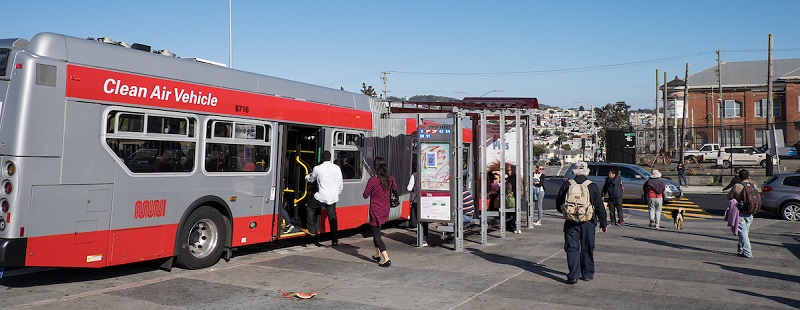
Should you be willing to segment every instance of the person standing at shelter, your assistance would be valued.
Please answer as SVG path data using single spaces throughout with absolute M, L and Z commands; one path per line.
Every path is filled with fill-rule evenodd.
M 381 232 L 381 226 L 388 221 L 390 210 L 390 189 L 397 189 L 395 178 L 389 175 L 386 160 L 379 156 L 374 159 L 375 174 L 368 181 L 362 197 L 370 199 L 369 210 L 369 222 L 373 235 L 373 240 L 376 250 L 373 259 L 379 261 L 379 266 L 384 267 L 389 267 L 391 263 L 385 244 L 382 239 Z
M 656 229 L 660 229 L 660 221 L 663 204 L 663 195 L 666 189 L 666 184 L 659 178 L 663 175 L 657 170 L 654 169 L 650 177 L 643 185 L 643 192 L 648 204 L 649 214 L 650 218 L 649 227 L 655 227 Z
M 338 246 L 338 221 L 336 211 L 336 204 L 343 189 L 343 179 L 340 167 L 332 163 L 330 151 L 325 150 L 322 154 L 322 163 L 314 167 L 311 173 L 305 176 L 306 182 L 317 182 L 318 190 L 313 196 L 307 206 L 307 217 L 308 227 L 300 230 L 309 235 L 315 235 L 318 230 L 318 219 L 321 209 L 325 209 L 328 219 L 330 231 L 332 235 L 332 246 Z
M 516 192 L 517 178 L 515 166 L 508 164 L 507 163 L 505 168 L 506 172 L 506 186 L 511 189 L 512 195 L 516 195 Z
M 608 176 L 605 180 L 602 191 L 602 196 L 608 195 L 608 204 L 611 222 L 616 226 L 620 226 L 624 224 L 623 219 L 623 211 L 622 207 L 623 199 L 622 182 L 620 177 L 615 170 L 608 170 Z
M 428 245 L 427 240 L 429 229 L 428 222 L 423 222 L 421 221 L 419 201 L 419 196 L 416 189 L 416 179 L 418 175 L 416 163 L 412 163 L 412 172 L 408 182 L 407 189 L 410 193 L 411 215 L 411 220 L 408 222 L 423 226 L 421 231 L 423 239 L 421 246 L 426 248 Z
M 601 191 L 598 186 L 586 179 L 590 171 L 586 162 L 577 162 L 573 169 L 574 179 L 561 185 L 556 198 L 556 210 L 565 215 L 564 231 L 565 244 L 564 248 L 566 253 L 569 272 L 565 284 L 575 284 L 579 278 L 585 281 L 592 281 L 595 271 L 593 253 L 595 245 L 595 231 L 598 220 L 600 225 L 600 231 L 603 233 L 607 232 L 606 212 L 603 203 Z M 593 212 L 590 218 L 582 221 L 572 221 L 567 213 L 570 207 L 565 203 L 574 201 L 575 199 L 582 200 L 589 206 L 579 205 L 577 209 L 585 210 L 584 215 Z M 576 190 L 573 186 L 580 186 L 580 197 L 567 197 L 568 194 Z
M 685 167 L 684 163 L 679 163 L 677 166 L 676 170 L 677 170 L 679 182 L 679 185 L 682 185 L 688 187 L 688 182 L 686 181 L 685 174 Z
M 542 218 L 543 214 L 543 202 L 545 194 L 545 190 L 544 181 L 545 175 L 543 171 L 544 170 L 544 166 L 540 164 L 537 164 L 534 172 L 532 181 L 531 181 L 533 188 L 533 195 L 534 203 L 537 209 L 538 219 L 533 225 L 541 225 Z M 532 219 L 532 215 L 527 215 Z
M 742 168 L 738 175 L 741 182 L 734 184 L 732 188 L 727 195 L 727 199 L 736 199 L 739 212 L 738 232 L 739 240 L 737 247 L 737 256 L 749 258 L 753 257 L 751 245 L 749 238 L 749 229 L 753 221 L 753 214 L 760 209 L 761 199 L 757 189 L 749 178 L 750 174 L 748 170 Z M 755 195 L 757 200 L 744 196 Z M 757 204 L 751 207 L 749 204 Z
M 489 202 L 488 211 L 495 211 L 499 210 L 499 206 L 500 204 L 499 200 L 500 196 L 500 177 L 498 174 L 491 172 L 491 182 L 489 186 L 489 193 L 488 191 L 489 198 Z

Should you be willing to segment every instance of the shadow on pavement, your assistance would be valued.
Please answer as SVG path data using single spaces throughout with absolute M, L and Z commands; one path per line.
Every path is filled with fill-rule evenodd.
M 791 275 L 780 273 L 749 268 L 743 267 L 738 267 L 730 266 L 714 262 L 704 262 L 705 264 L 712 265 L 719 267 L 726 270 L 739 273 L 744 275 L 755 276 L 791 282 L 791 284 L 795 285 L 800 282 L 800 276 Z
M 629 238 L 637 241 L 646 242 L 653 244 L 658 245 L 669 247 L 677 249 L 686 249 L 699 251 L 730 256 L 736 256 L 736 253 L 711 250 L 703 248 L 674 243 L 660 240 L 651 239 L 636 237 L 622 236 L 625 238 Z
M 479 257 L 491 262 L 499 264 L 504 264 L 514 266 L 529 272 L 551 279 L 560 283 L 566 279 L 566 273 L 548 268 L 546 265 L 534 263 L 532 262 L 515 258 L 484 252 L 478 249 L 469 248 L 468 250 Z
M 800 308 L 800 301 L 783 297 L 777 296 L 765 295 L 753 292 L 737 289 L 730 289 L 730 291 L 738 293 L 771 300 L 790 306 L 792 306 L 796 308 Z

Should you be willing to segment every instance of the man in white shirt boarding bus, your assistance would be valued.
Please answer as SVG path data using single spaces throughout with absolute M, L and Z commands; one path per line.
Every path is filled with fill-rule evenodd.
M 322 163 L 314 167 L 311 173 L 305 176 L 306 182 L 317 182 L 318 186 L 318 190 L 309 201 L 307 205 L 307 227 L 301 229 L 305 234 L 313 236 L 318 232 L 318 217 L 322 208 L 324 208 L 329 221 L 330 231 L 332 235 L 332 246 L 338 246 L 338 222 L 335 208 L 343 188 L 343 179 L 340 167 L 332 163 L 331 158 L 331 153 L 327 150 L 322 153 Z

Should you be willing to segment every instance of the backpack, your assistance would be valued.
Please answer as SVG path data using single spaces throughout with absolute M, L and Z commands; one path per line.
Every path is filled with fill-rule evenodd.
M 569 180 L 570 184 L 567 192 L 566 199 L 562 207 L 563 214 L 565 219 L 576 222 L 585 222 L 591 220 L 594 214 L 594 207 L 591 203 L 590 194 L 587 186 L 593 182 L 587 180 L 580 184 L 578 184 L 573 180 Z
M 750 182 L 743 182 L 741 183 L 744 187 L 742 191 L 742 199 L 739 203 L 738 207 L 741 212 L 747 214 L 754 214 L 760 211 L 761 205 L 762 203 L 761 196 L 756 187 Z

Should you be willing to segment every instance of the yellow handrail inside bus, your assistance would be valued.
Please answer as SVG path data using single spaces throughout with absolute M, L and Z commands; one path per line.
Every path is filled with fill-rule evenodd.
M 305 182 L 303 194 L 300 198 L 294 200 L 294 205 L 297 205 L 298 202 L 304 199 L 307 195 L 308 182 Z M 304 176 L 309 174 L 309 172 L 308 168 L 300 159 L 299 154 L 295 159 L 298 164 L 305 170 L 305 172 Z

